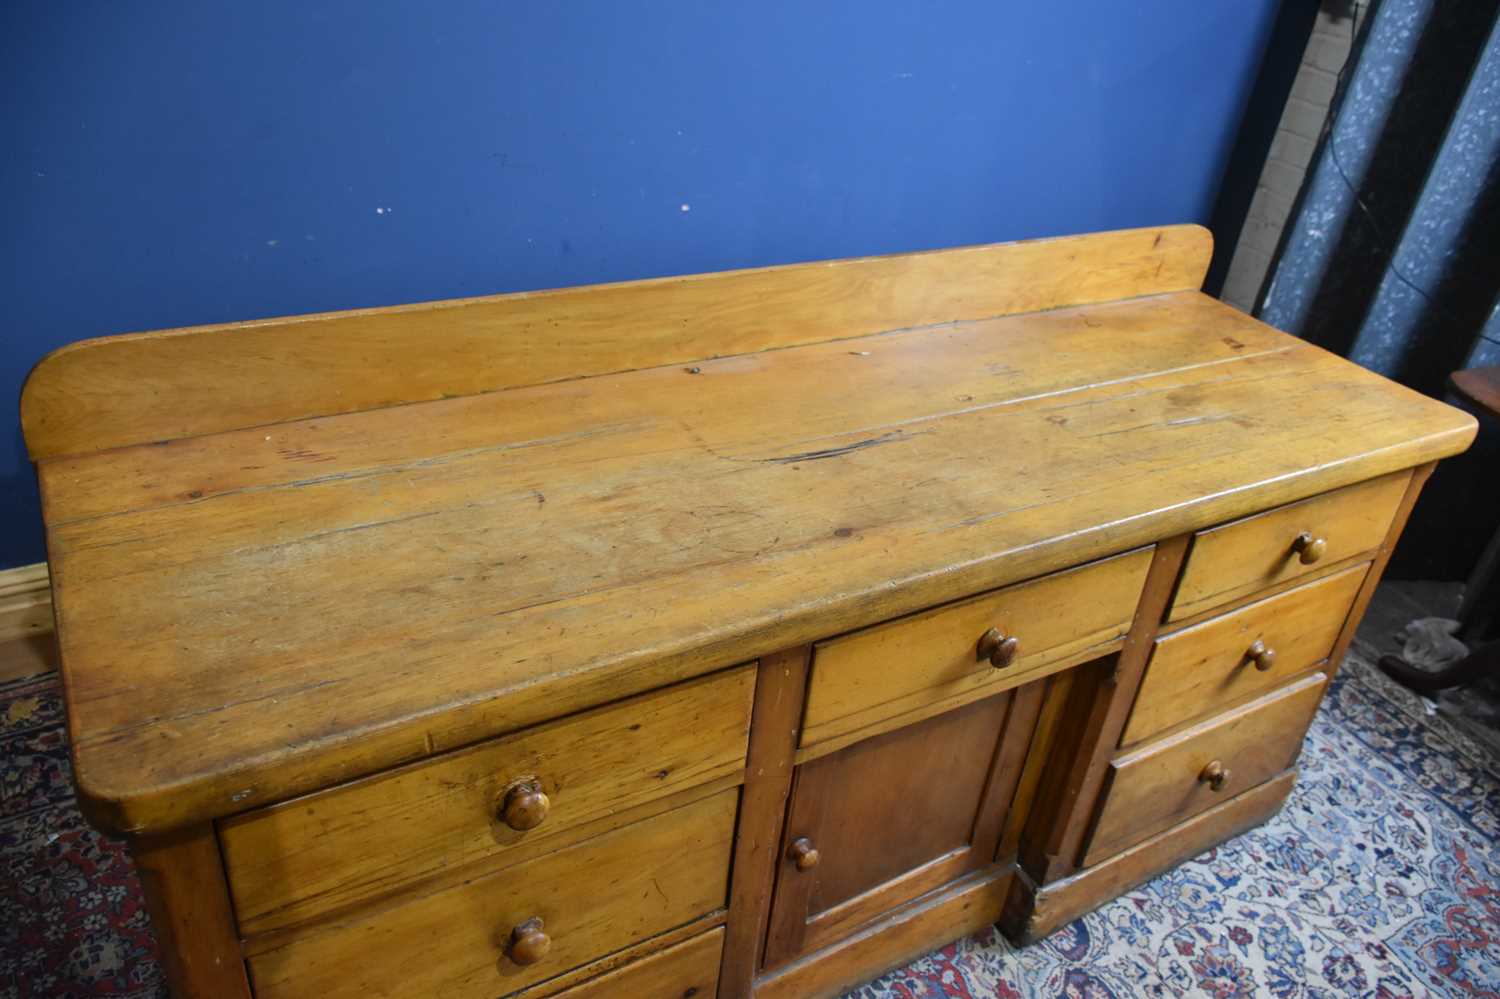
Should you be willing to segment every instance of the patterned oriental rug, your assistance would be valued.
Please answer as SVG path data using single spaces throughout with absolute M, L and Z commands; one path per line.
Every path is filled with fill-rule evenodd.
M 1500 761 L 1376 670 L 1363 653 L 1352 653 L 1310 732 L 1297 788 L 1281 813 L 1268 824 L 1196 859 L 1021 951 L 993 931 L 955 943 L 850 994 L 858 999 L 1193 996 L 1500 996 Z M 49 677 L 0 686 L 0 842 L 6 874 L 0 904 L 0 999 L 166 996 L 137 877 L 123 846 L 88 829 L 73 803 L 58 681 Z

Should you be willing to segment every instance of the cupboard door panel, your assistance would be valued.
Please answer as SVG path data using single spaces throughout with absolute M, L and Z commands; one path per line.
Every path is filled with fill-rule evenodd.
M 1041 683 L 1034 683 L 850 746 L 801 766 L 796 774 L 766 948 L 768 967 L 831 942 L 898 905 L 992 861 L 1040 705 Z

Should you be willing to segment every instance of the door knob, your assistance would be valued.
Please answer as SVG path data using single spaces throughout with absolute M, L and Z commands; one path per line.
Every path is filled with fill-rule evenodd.
M 1011 666 L 1019 652 L 1019 642 L 1016 636 L 1005 636 L 998 628 L 990 628 L 982 635 L 977 644 L 977 659 L 988 659 L 993 667 L 1001 669 Z
M 1198 778 L 1200 782 L 1208 784 L 1211 790 L 1216 792 L 1221 791 L 1231 778 L 1232 774 L 1229 768 L 1225 767 L 1220 760 L 1214 760 L 1204 767 Z
M 794 864 L 799 871 L 806 871 L 816 866 L 821 858 L 819 852 L 807 837 L 800 837 L 793 841 L 788 850 L 788 857 Z
M 1265 672 L 1270 671 L 1274 666 L 1277 656 L 1275 649 L 1266 645 L 1262 640 L 1256 639 L 1245 652 L 1245 658 L 1251 662 L 1258 671 Z
M 543 921 L 539 918 L 533 917 L 516 926 L 512 931 L 506 953 L 516 964 L 524 966 L 535 964 L 544 958 L 550 949 L 551 939 L 543 930 Z
M 1326 552 L 1327 542 L 1325 538 L 1316 536 L 1310 532 L 1304 531 L 1297 536 L 1292 545 L 1293 551 L 1298 554 L 1300 562 L 1305 565 L 1312 565 L 1322 559 Z
M 515 783 L 506 793 L 500 808 L 500 818 L 507 826 L 518 831 L 527 831 L 541 824 L 550 811 L 550 800 L 537 779 L 528 779 Z

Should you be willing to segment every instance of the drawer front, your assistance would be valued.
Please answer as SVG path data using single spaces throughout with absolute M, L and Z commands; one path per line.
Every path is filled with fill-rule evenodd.
M 740 667 L 396 770 L 390 773 L 258 811 L 221 823 L 220 831 L 229 883 L 242 930 L 246 935 L 300 922 L 428 876 L 549 838 L 569 828 L 741 770 L 744 764 L 755 668 Z
M 1236 702 L 1271 689 L 1329 656 L 1370 565 L 1364 563 L 1185 629 L 1157 641 L 1121 741 L 1124 746 L 1147 739 L 1172 726 L 1220 710 Z
M 1109 780 L 1093 835 L 1083 861 L 1085 867 L 1112 855 L 1222 801 L 1261 783 L 1293 765 L 1326 684 L 1326 675 L 1317 672 L 1267 696 L 1191 728 L 1118 757 L 1111 763 Z M 1211 780 L 1215 765 L 1225 775 L 1222 781 Z
M 452 887 L 311 930 L 279 948 L 252 957 L 249 962 L 257 997 L 267 999 L 414 996 L 440 995 L 452 999 L 492 999 L 549 978 L 724 907 L 738 790 L 732 789 L 528 862 L 482 874 Z
M 693 997 L 711 999 L 716 995 L 725 930 L 718 928 L 631 963 L 557 994 L 557 999 L 678 999 Z
M 1101 655 L 1128 630 L 1153 552 L 1148 547 L 856 632 L 816 645 L 808 691 L 801 745 L 810 746 L 939 701 L 984 695 L 1037 677 L 1093 649 Z M 1009 664 L 999 669 L 979 653 L 980 639 L 991 629 L 1017 642 Z
M 1385 539 L 1410 479 L 1409 471 L 1369 481 L 1197 533 L 1169 613 L 1170 621 L 1185 619 L 1217 605 L 1375 549 Z

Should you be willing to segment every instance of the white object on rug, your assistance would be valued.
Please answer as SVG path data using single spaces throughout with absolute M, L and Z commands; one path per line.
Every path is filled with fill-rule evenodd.
M 1411 621 L 1398 639 L 1403 642 L 1402 658 L 1407 664 L 1425 671 L 1434 672 L 1467 656 L 1470 649 L 1455 636 L 1461 625 L 1459 621 L 1438 617 L 1427 617 Z

